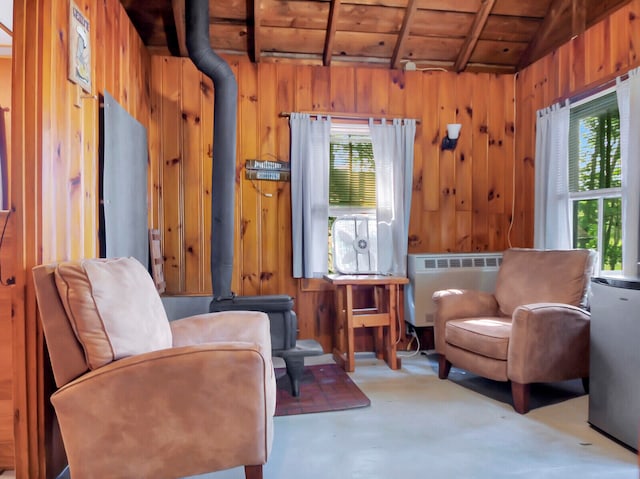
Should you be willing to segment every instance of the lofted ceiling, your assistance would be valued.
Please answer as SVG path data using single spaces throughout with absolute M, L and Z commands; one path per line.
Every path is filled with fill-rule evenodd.
M 442 68 L 454 71 L 485 71 L 501 73 L 515 72 L 539 58 L 607 16 L 631 0 L 210 0 L 210 32 L 211 46 L 216 52 L 248 55 L 255 62 L 292 60 L 313 64 L 366 64 L 395 69 L 402 68 L 411 69 Z M 187 56 L 184 35 L 184 0 L 121 0 L 137 30 L 152 54 Z

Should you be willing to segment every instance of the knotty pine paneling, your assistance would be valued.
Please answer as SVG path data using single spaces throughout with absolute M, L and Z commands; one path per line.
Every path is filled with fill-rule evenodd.
M 261 189 L 267 187 L 261 182 L 245 182 L 241 175 L 245 172 L 241 169 L 245 159 L 260 158 L 264 155 L 269 158 L 278 157 L 277 152 L 271 151 L 259 152 L 259 133 L 258 66 L 245 61 L 233 62 L 238 81 L 238 124 L 242 125 L 242 129 L 237 130 L 239 167 L 235 183 L 240 184 L 240 188 L 236 188 L 237 196 L 235 206 L 239 207 L 240 233 L 236 238 L 240 243 L 241 247 L 236 254 L 235 266 L 239 268 L 240 289 L 243 295 L 252 295 L 263 294 L 261 276 L 271 272 L 262 268 L 262 255 L 265 250 L 262 246 L 267 242 L 271 242 L 271 248 L 276 247 L 273 243 L 277 238 L 264 238 L 262 234 L 261 213 L 262 208 L 269 208 L 274 202 L 274 198 L 267 198 L 260 194 Z M 274 90 L 267 94 L 274 95 Z M 268 93 L 266 87 L 262 92 Z
M 92 92 L 88 95 L 67 79 L 68 60 L 67 51 L 69 12 L 69 2 L 53 1 L 47 15 L 49 23 L 44 40 L 43 99 L 42 115 L 46 133 L 43 137 L 42 150 L 42 182 L 43 234 L 48 240 L 43 242 L 42 260 L 46 261 L 97 256 L 99 248 L 97 235 L 98 215 L 98 163 L 99 141 L 98 121 L 100 96 L 107 91 L 133 116 L 148 128 L 150 115 L 149 87 L 150 75 L 150 58 L 120 3 L 113 0 L 98 3 L 85 0 L 76 2 L 90 21 L 92 40 Z M 151 200 L 150 224 L 154 224 L 156 212 Z
M 201 248 L 195 249 L 190 245 L 199 244 L 204 244 L 203 215 L 203 203 L 201 199 L 203 192 L 203 185 L 200 180 L 203 176 L 204 165 L 201 159 L 203 155 L 203 146 L 200 138 L 202 99 L 199 88 L 192 88 L 183 90 L 182 102 L 183 106 L 181 118 L 182 118 L 183 145 L 191 150 L 184 155 L 184 179 L 187 184 L 193 184 L 201 190 L 201 195 L 185 195 L 184 210 L 192 213 L 184 218 L 184 241 L 187 246 L 185 258 L 185 289 L 190 290 L 200 290 L 204 288 L 204 276 L 200 267 L 202 260 L 200 256 Z M 200 83 L 199 72 L 190 70 L 182 70 L 181 83 L 195 85 Z
M 0 211 L 0 234 L 4 229 L 4 234 L 1 238 L 0 255 L 0 469 L 14 469 L 14 463 L 13 402 L 13 367 L 12 308 L 11 304 L 12 294 L 15 287 L 8 284 L 8 279 L 13 277 L 15 269 L 15 245 L 14 224 L 10 219 L 7 211 Z
M 84 94 L 68 78 L 69 0 L 14 0 L 14 50 L 12 115 L 13 123 L 11 198 L 15 211 L 15 258 L 21 259 L 15 270 L 16 285 L 12 295 L 13 323 L 14 401 L 13 405 L 16 477 L 35 478 L 56 477 L 62 469 L 64 458 L 58 452 L 52 432 L 52 411 L 48 396 L 43 336 L 37 316 L 31 273 L 31 268 L 39 263 L 98 256 L 99 105 L 101 96 L 107 90 L 139 121 L 148 128 L 151 119 L 150 86 L 151 63 L 149 55 L 120 2 L 113 0 L 100 1 L 75 0 L 90 22 L 92 91 Z M 157 225 L 159 196 L 149 194 L 150 225 Z M 149 192 L 157 182 L 153 175 L 161 169 L 154 164 L 157 154 L 150 157 Z
M 0 468 L 14 469 L 13 401 L 13 361 L 12 356 L 13 348 L 11 301 L 13 286 L 7 285 L 7 279 L 13 275 L 15 267 L 15 229 L 14 224 L 10 219 L 7 211 L 0 211 L 0 235 L 4 230 L 4 235 L 0 237 Z M 4 116 L 7 145 L 7 153 L 10 154 L 11 143 L 11 80 L 12 58 L 3 56 L 0 60 L 0 107 Z M 10 173 L 4 169 L 6 165 L 2 165 L 2 173 L 4 180 L 3 189 L 7 189 Z M 8 209 L 8 204 L 3 206 Z M 11 165 L 9 160 L 7 166 Z
M 577 94 L 583 94 L 640 65 L 640 0 L 633 0 L 629 4 L 548 55 L 521 71 L 516 80 L 516 102 L 517 106 L 515 148 L 515 164 L 516 211 L 515 225 L 522 225 L 511 233 L 520 244 L 531 246 L 533 241 L 534 201 L 534 172 L 536 111 Z
M 277 226 L 278 231 L 283 231 L 278 235 L 283 251 L 292 251 L 292 237 L 285 232 L 290 231 L 291 205 L 291 187 L 290 182 L 277 183 L 277 208 L 279 220 Z M 283 111 L 291 111 L 295 109 L 296 67 L 282 64 L 276 69 L 277 85 L 277 91 L 276 106 Z M 288 129 L 282 126 L 283 119 L 278 117 L 275 124 L 280 126 L 276 129 L 277 142 L 276 151 L 285 152 L 290 148 L 290 135 Z M 279 285 L 274 290 L 295 292 L 291 280 L 287 274 L 281 274 L 276 277 Z M 290 256 L 280 253 L 275 271 L 292 271 Z M 332 101 L 350 101 L 341 97 L 340 93 L 333 91 L 332 96 Z M 348 78 L 352 78 L 353 70 L 347 69 L 351 71 L 351 77 L 347 76 L 343 80 L 348 83 Z M 316 327 L 314 334 L 319 334 Z
M 481 251 L 502 250 L 508 246 L 506 223 L 511 216 L 511 192 L 514 152 L 515 94 L 513 77 L 481 73 L 407 72 L 361 67 L 327 67 L 272 63 L 251 64 L 246 58 L 230 56 L 226 58 L 237 76 L 238 91 L 236 203 L 236 227 L 233 290 L 241 295 L 285 293 L 295 297 L 301 338 L 317 337 L 328 352 L 331 344 L 333 306 L 332 293 L 313 281 L 299 285 L 291 276 L 290 183 L 252 182 L 244 178 L 244 161 L 255 158 L 289 160 L 290 132 L 288 119 L 279 117 L 281 111 L 319 111 L 412 117 L 420 120 L 416 134 L 413 194 L 409 239 L 409 252 Z M 163 182 L 152 189 L 162 207 L 163 250 L 166 261 L 168 294 L 211 294 L 209 283 L 193 279 L 209 276 L 209 243 L 210 217 L 208 212 L 211 159 L 202 146 L 211 143 L 211 100 L 208 79 L 198 72 L 188 58 L 152 57 L 152 104 L 157 106 L 151 128 L 151 151 L 158 151 L 160 171 L 153 174 Z M 440 143 L 448 122 L 463 123 L 459 144 L 455 151 L 440 151 Z M 187 238 L 205 238 L 200 243 Z M 200 123 L 191 121 L 199 113 Z M 523 226 L 515 223 L 514 232 Z

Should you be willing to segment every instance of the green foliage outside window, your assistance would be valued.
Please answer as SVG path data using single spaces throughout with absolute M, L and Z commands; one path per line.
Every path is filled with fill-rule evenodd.
M 574 193 L 586 193 L 587 198 L 580 199 L 576 198 L 573 203 L 573 215 L 574 247 L 595 249 L 600 252 L 602 270 L 622 270 L 622 226 L 621 217 L 622 205 L 620 193 L 610 189 L 620 189 L 622 179 L 620 147 L 620 120 L 615 94 L 609 94 L 576 108 L 572 109 L 570 127 L 570 168 L 569 175 L 570 191 Z M 587 192 L 594 192 L 590 197 Z
M 617 271 L 622 269 L 622 236 L 621 213 L 621 197 L 609 198 L 603 200 L 603 247 L 601 251 L 601 270 Z M 574 247 L 598 250 L 598 231 L 597 231 L 599 207 L 597 200 L 579 200 L 574 202 Z

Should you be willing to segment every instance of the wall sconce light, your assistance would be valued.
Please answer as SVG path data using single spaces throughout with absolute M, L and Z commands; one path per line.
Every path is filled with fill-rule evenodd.
M 441 148 L 443 150 L 451 150 L 455 149 L 461 128 L 461 124 L 447 124 L 447 135 L 443 138 Z

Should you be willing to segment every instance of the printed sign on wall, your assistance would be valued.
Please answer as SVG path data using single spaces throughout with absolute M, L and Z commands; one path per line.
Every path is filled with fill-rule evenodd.
M 72 1 L 70 5 L 69 44 L 69 79 L 74 82 L 80 85 L 86 92 L 91 93 L 91 56 L 90 33 L 90 26 L 89 21 L 83 14 L 79 7 Z

